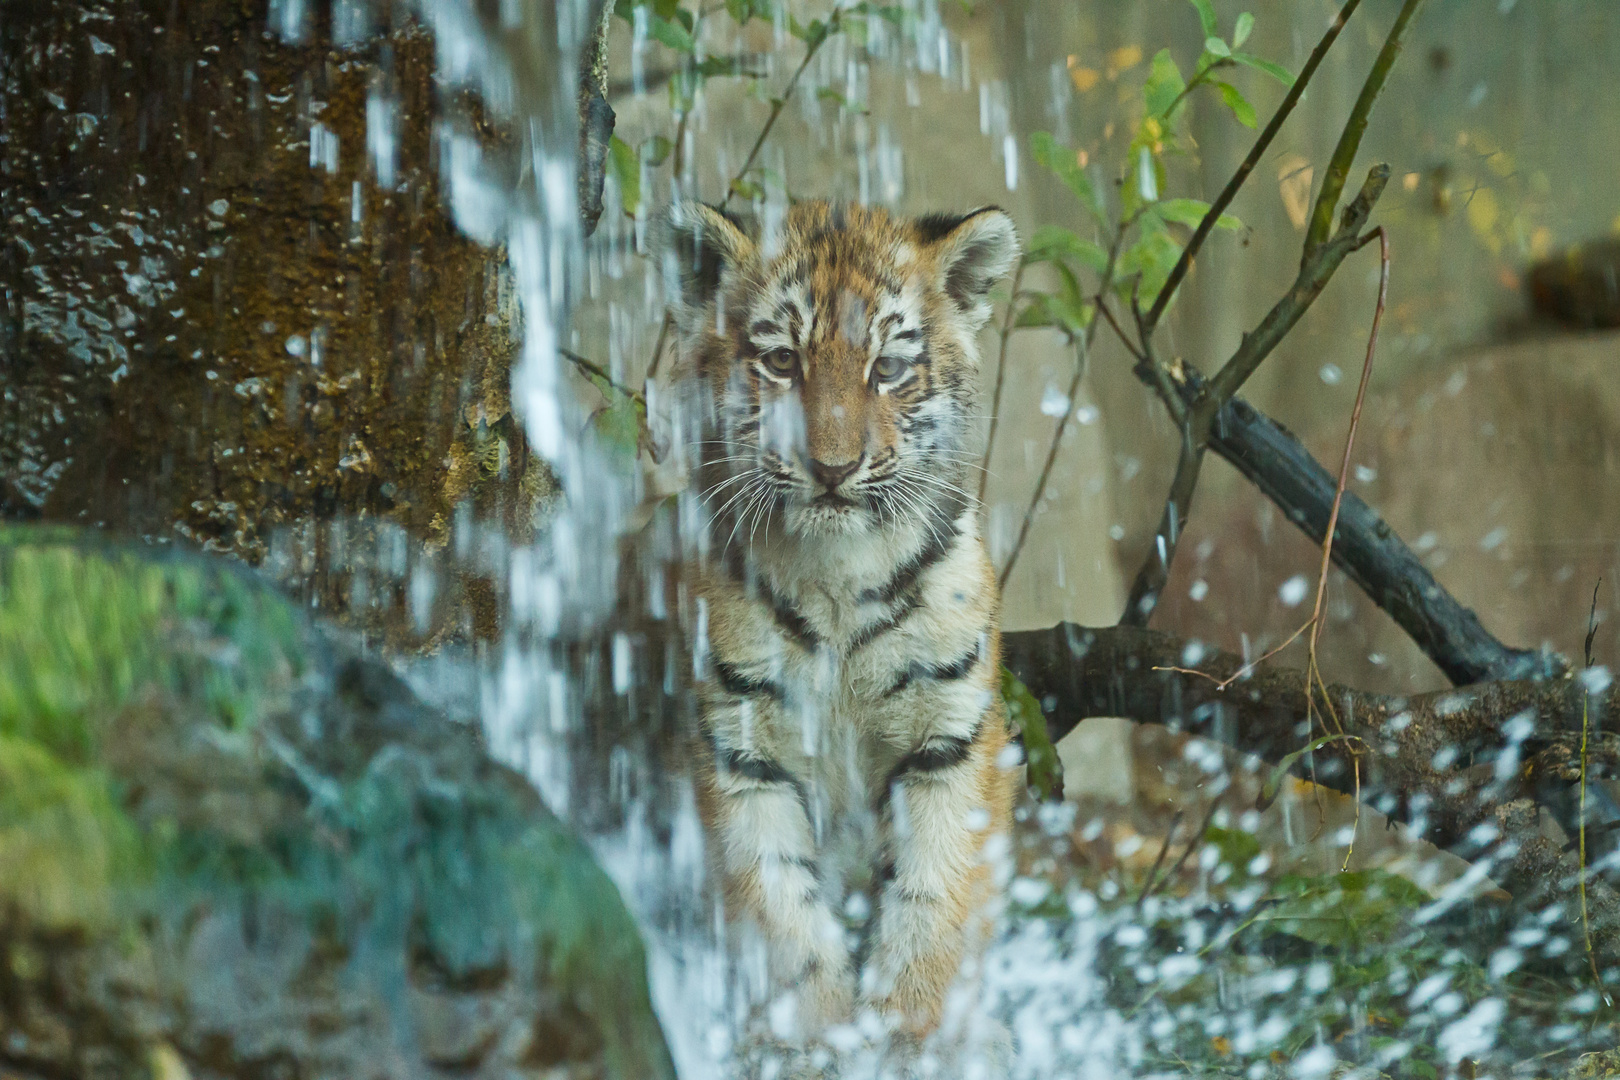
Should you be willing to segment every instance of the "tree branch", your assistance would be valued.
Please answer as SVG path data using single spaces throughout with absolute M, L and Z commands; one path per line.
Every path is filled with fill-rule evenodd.
M 1357 153 L 1373 107 L 1402 49 L 1405 33 L 1424 0 L 1405 0 L 1363 85 L 1332 156 L 1313 212 L 1304 250 L 1304 258 L 1309 258 L 1327 239 L 1340 196 Z
M 1351 737 L 1315 750 L 1311 778 L 1326 787 L 1355 795 L 1350 759 L 1359 754 L 1363 767 L 1361 796 L 1391 817 L 1413 824 L 1424 837 L 1441 846 L 1452 846 L 1499 807 L 1527 793 L 1520 786 L 1534 779 L 1514 771 L 1505 783 L 1471 768 L 1518 740 L 1526 750 L 1553 751 L 1543 769 L 1567 757 L 1578 774 L 1583 682 L 1568 680 L 1507 680 L 1412 696 L 1381 695 L 1332 684 L 1326 688 Z M 1089 716 L 1119 716 L 1146 723 L 1165 724 L 1277 763 L 1306 744 L 1307 698 L 1305 672 L 1293 668 L 1252 668 L 1243 658 L 1152 630 L 1132 627 L 1089 628 L 1066 623 L 1044 630 L 1004 633 L 1003 660 L 1042 705 L 1054 743 Z M 1620 743 L 1612 734 L 1601 753 L 1587 755 L 1594 769 L 1620 766 Z M 1594 710 L 1620 716 L 1620 682 L 1590 699 Z M 1520 730 L 1520 717 L 1533 716 L 1529 729 Z
M 1292 288 L 1271 310 L 1210 381 L 1185 408 L 1182 455 L 1153 546 L 1133 582 L 1122 623 L 1146 626 L 1169 574 L 1179 535 L 1187 516 L 1212 422 L 1246 381 L 1312 305 L 1345 257 L 1365 242 L 1359 234 L 1390 176 L 1387 164 L 1372 168 L 1358 195 L 1344 211 L 1338 232 L 1326 239 L 1346 176 L 1360 145 L 1373 106 L 1401 49 L 1403 37 L 1423 0 L 1406 0 L 1369 72 L 1330 161 L 1329 174 L 1315 207 L 1312 226 L 1303 247 L 1300 271 Z M 1167 301 L 1171 285 L 1179 281 L 1197 248 L 1225 204 L 1218 199 L 1200 225 L 1149 313 L 1137 316 L 1143 353 L 1151 357 L 1150 335 Z M 1229 203 L 1293 103 L 1287 98 L 1221 196 Z M 1347 1 L 1292 89 L 1302 92 L 1307 71 L 1313 73 L 1355 6 Z M 1169 392 L 1161 371 L 1154 372 L 1157 389 L 1174 416 L 1176 409 Z
M 1319 296 L 1344 259 L 1363 242 L 1359 233 L 1387 182 L 1390 167 L 1381 165 L 1373 167 L 1357 198 L 1347 207 L 1338 234 L 1306 257 L 1293 287 L 1273 306 L 1253 332 L 1245 335 L 1237 350 L 1208 383 L 1192 382 L 1192 373 L 1184 372 L 1178 393 L 1186 410 L 1181 458 L 1152 548 L 1133 582 L 1122 624 L 1146 626 L 1168 576 L 1181 531 L 1188 517 L 1203 453 L 1209 443 L 1212 424 L 1234 393 L 1284 339 Z M 1161 397 L 1167 393 L 1164 378 L 1154 380 Z M 1199 389 L 1189 398 L 1182 388 L 1195 385 Z
M 1424 838 L 1474 860 L 1524 904 L 1556 906 L 1571 933 L 1582 932 L 1578 894 L 1582 877 L 1577 857 L 1543 835 L 1534 791 L 1556 785 L 1567 789 L 1580 782 L 1582 703 L 1604 715 L 1620 715 L 1620 682 L 1588 697 L 1583 679 L 1511 680 L 1407 697 L 1373 694 L 1334 684 L 1325 689 L 1348 735 L 1294 760 L 1291 771 L 1366 802 Z M 1054 743 L 1087 716 L 1116 716 L 1173 727 L 1279 763 L 1296 752 L 1308 736 L 1306 676 L 1299 669 L 1251 669 L 1240 657 L 1139 627 L 1087 628 L 1065 623 L 1046 630 L 1004 633 L 1003 661 L 1039 701 Z M 1602 878 L 1588 877 L 1586 883 L 1594 957 L 1604 966 L 1620 962 L 1620 894 Z M 1588 773 L 1620 774 L 1620 735 L 1604 731 L 1596 747 L 1588 741 Z
M 1558 655 L 1509 647 L 1489 633 L 1472 610 L 1462 605 L 1435 578 L 1389 524 L 1354 492 L 1345 492 L 1335 530 L 1333 562 L 1380 608 L 1389 614 L 1454 684 L 1463 685 L 1489 679 L 1557 678 L 1568 670 Z M 1223 407 L 1211 429 L 1210 446 L 1268 497 L 1308 537 L 1319 545 L 1325 534 L 1336 484 L 1335 479 L 1290 432 L 1242 399 L 1234 398 Z M 1181 393 L 1189 400 L 1198 394 L 1198 375 L 1190 372 Z

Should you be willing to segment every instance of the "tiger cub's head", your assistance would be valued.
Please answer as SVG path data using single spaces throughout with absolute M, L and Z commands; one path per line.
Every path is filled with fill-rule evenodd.
M 802 536 L 866 532 L 899 522 L 922 526 L 958 514 L 967 503 L 972 456 L 967 450 L 979 361 L 977 335 L 990 313 L 988 290 L 1014 263 L 1019 250 L 1012 220 L 996 207 L 906 220 L 872 208 L 808 202 L 793 206 L 778 225 L 760 236 L 723 212 L 698 204 L 679 204 L 669 213 L 664 254 L 665 281 L 674 288 L 682 367 L 706 394 L 710 410 L 699 462 L 703 491 L 716 515 L 742 523 L 748 537 L 762 524 Z

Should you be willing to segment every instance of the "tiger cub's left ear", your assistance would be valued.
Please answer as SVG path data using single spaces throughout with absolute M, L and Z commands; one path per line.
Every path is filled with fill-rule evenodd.
M 989 292 L 994 283 L 1010 271 L 1019 257 L 1019 246 L 1015 228 L 1010 216 L 997 207 L 983 207 L 963 215 L 935 214 L 918 219 L 914 224 L 921 240 L 932 247 L 937 265 L 938 282 L 949 297 L 966 315 L 974 330 L 980 328 L 990 315 Z

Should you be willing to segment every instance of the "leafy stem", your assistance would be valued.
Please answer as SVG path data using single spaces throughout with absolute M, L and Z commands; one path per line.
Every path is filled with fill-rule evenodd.
M 1232 202 L 1302 96 L 1316 71 L 1361 0 L 1347 0 L 1318 43 L 1282 101 L 1244 159 L 1201 220 L 1145 318 L 1145 327 L 1150 334 L 1154 329 L 1194 259 L 1225 210 Z M 1188 89 L 1199 80 L 1197 75 Z
M 805 55 L 791 77 L 782 94 L 772 99 L 770 112 L 742 166 L 729 182 L 721 204 L 723 210 L 740 188 L 743 180 L 751 170 L 767 138 L 788 101 L 792 98 L 803 75 L 822 45 L 841 28 L 841 21 L 846 9 L 836 8 L 825 23 L 817 23 L 806 37 L 807 49 Z

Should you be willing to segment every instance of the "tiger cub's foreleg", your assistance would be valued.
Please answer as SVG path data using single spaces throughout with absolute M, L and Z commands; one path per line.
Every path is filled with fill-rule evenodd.
M 719 839 L 729 901 L 757 921 L 770 949 L 771 972 L 798 993 L 800 1030 L 809 1034 L 849 1017 L 853 1004 L 854 978 L 842 927 L 820 895 L 813 837 L 804 785 L 773 760 L 736 752 L 720 751 L 713 764 L 710 805 L 711 829 Z
M 999 709 L 990 709 L 969 737 L 933 736 L 898 765 L 891 779 L 888 806 L 892 863 L 889 879 L 881 890 L 871 966 L 879 999 L 887 1012 L 898 1017 L 904 1029 L 922 1035 L 938 1025 L 946 993 L 966 952 L 988 934 L 988 924 L 976 926 L 992 893 L 991 868 L 984 849 L 990 836 L 1008 830 L 1013 786 L 999 759 L 1007 741 Z

